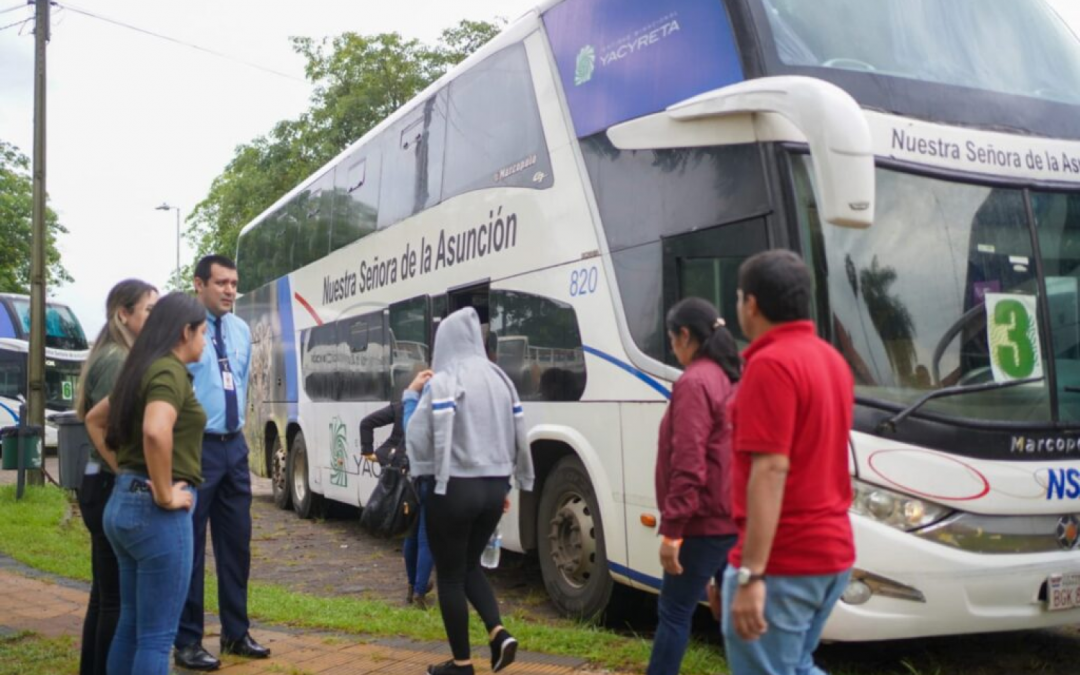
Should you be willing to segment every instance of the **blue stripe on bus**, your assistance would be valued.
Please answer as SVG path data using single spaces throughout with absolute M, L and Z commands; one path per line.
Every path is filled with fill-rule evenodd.
M 663 384 L 631 365 L 620 360 L 615 357 L 594 348 L 587 346 L 582 346 L 583 351 L 598 357 L 630 373 L 665 397 L 666 399 L 670 399 L 671 393 Z
M 19 417 L 18 413 L 6 405 L 0 402 L 0 408 L 7 412 L 13 417 L 15 424 L 19 424 Z
M 280 323 L 285 366 L 286 401 L 295 403 L 298 399 L 297 391 L 298 387 L 298 371 L 296 353 L 294 322 L 292 310 L 292 294 L 288 276 L 277 279 L 277 309 Z
M 636 582 L 646 585 L 659 590 L 661 586 L 661 579 L 642 573 L 625 566 L 609 562 L 608 564 L 612 572 Z

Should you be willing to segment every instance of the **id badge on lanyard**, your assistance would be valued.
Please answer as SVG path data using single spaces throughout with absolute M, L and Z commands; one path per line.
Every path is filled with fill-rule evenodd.
M 223 387 L 226 391 L 234 391 L 234 381 L 233 376 L 231 372 L 227 370 L 221 372 L 222 377 Z

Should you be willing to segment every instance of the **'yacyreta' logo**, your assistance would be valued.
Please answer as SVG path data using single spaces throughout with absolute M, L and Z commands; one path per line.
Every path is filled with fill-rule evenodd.
M 590 45 L 585 45 L 579 52 L 577 59 L 574 80 L 575 86 L 579 86 L 591 80 L 593 74 L 595 69 L 596 55 L 594 48 Z

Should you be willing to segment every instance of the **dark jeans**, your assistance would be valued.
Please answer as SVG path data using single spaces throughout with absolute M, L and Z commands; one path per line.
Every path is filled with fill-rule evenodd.
M 509 487 L 509 477 L 491 478 L 450 478 L 445 495 L 430 494 L 425 505 L 428 539 L 436 567 L 440 609 L 454 660 L 466 660 L 471 658 L 468 630 L 468 601 L 477 611 L 489 631 L 502 623 L 496 596 L 480 566 L 480 557 L 488 541 L 502 517 L 504 501 Z
M 181 610 L 186 596 L 192 561 L 192 515 L 188 510 L 167 511 L 157 506 L 146 487 L 148 479 L 128 474 L 120 474 L 104 514 L 104 529 L 116 553 L 120 571 L 121 614 L 108 657 L 108 675 L 168 675 L 170 650 L 177 630 Z
M 688 643 L 693 614 L 698 604 L 704 600 L 708 582 L 724 569 L 729 551 L 736 542 L 737 535 L 728 536 L 686 537 L 679 551 L 679 561 L 684 573 L 676 576 L 664 572 L 658 606 L 659 620 L 646 675 L 677 675 Z
M 408 583 L 417 593 L 422 594 L 426 592 L 433 566 L 433 562 L 426 527 L 425 504 L 433 486 L 432 480 L 428 477 L 420 477 L 415 482 L 415 487 L 419 502 L 419 516 L 415 525 L 406 538 L 403 548 Z
M 80 511 L 91 538 L 92 580 L 88 606 L 83 628 L 79 675 L 106 675 L 106 666 L 109 650 L 120 615 L 120 577 L 118 561 L 103 528 L 104 512 L 116 479 L 112 473 L 101 471 L 97 473 L 85 475 L 78 491 Z
M 189 589 L 176 639 L 177 648 L 202 642 L 204 627 L 204 589 L 206 534 L 209 521 L 218 581 L 219 612 L 222 628 L 221 639 L 237 640 L 245 636 L 250 626 L 247 611 L 247 593 L 250 570 L 250 543 L 252 531 L 251 506 L 252 498 L 247 445 L 241 433 L 224 442 L 211 437 L 205 437 L 202 446 L 202 470 L 204 481 L 198 488 L 198 503 L 193 517 L 194 556 Z

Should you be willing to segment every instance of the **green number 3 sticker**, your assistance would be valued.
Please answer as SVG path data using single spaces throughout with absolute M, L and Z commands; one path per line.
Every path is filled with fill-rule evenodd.
M 1039 375 L 1035 370 L 1041 370 L 1041 358 L 1039 352 L 1037 329 L 1034 317 L 1034 299 L 1026 297 L 1006 296 L 998 298 L 992 309 L 992 324 L 989 328 L 991 355 L 997 380 L 1011 380 L 1028 378 Z

